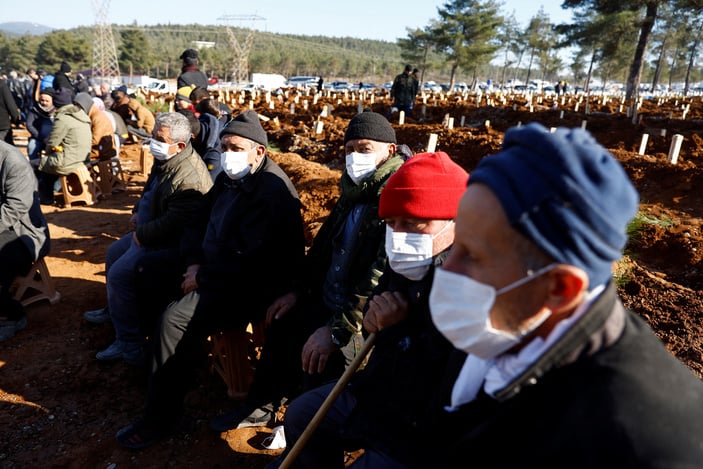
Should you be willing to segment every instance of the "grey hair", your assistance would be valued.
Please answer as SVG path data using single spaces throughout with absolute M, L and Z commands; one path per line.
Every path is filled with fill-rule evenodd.
M 155 124 L 155 129 L 164 127 L 170 129 L 170 138 L 176 143 L 180 142 L 187 143 L 190 141 L 192 133 L 191 124 L 185 116 L 179 113 L 173 112 L 161 113 L 156 117 Z

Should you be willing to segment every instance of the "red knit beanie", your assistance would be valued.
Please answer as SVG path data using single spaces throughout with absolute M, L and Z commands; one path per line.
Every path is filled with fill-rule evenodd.
M 379 217 L 384 218 L 396 216 L 410 218 L 431 219 L 451 219 L 455 218 L 460 199 L 465 191 L 469 177 L 468 173 L 443 152 L 417 154 L 404 163 L 389 179 L 381 193 L 379 207 Z

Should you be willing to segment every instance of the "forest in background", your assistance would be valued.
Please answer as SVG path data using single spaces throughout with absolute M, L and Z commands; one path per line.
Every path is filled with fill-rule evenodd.
M 502 4 L 495 0 L 448 0 L 424 28 L 407 28 L 407 36 L 394 43 L 374 40 L 254 32 L 248 63 L 248 72 L 294 75 L 320 75 L 329 80 L 339 79 L 379 83 L 390 80 L 409 62 L 421 69 L 421 79 L 455 83 L 461 81 L 473 84 L 490 79 L 495 82 L 542 80 L 552 82 L 565 79 L 576 86 L 592 81 L 626 83 L 628 99 L 641 88 L 671 87 L 675 83 L 685 82 L 685 90 L 703 78 L 703 72 L 698 62 L 703 31 L 703 7 L 698 0 L 563 0 L 562 7 L 573 12 L 573 21 L 568 24 L 553 24 L 541 7 L 524 28 L 501 12 Z M 134 24 L 112 26 L 121 74 L 147 74 L 159 78 L 174 78 L 180 70 L 179 54 L 199 41 L 213 45 L 201 48 L 201 68 L 209 75 L 228 80 L 232 75 L 235 44 L 246 44 L 251 29 L 191 24 L 142 26 Z M 93 28 L 83 27 L 69 30 L 58 30 L 37 36 L 0 34 L 0 69 L 24 71 L 32 65 L 54 72 L 62 60 L 70 62 L 75 70 L 90 70 L 92 63 Z

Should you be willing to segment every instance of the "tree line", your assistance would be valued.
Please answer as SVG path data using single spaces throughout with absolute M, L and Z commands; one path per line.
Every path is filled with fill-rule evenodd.
M 421 70 L 423 80 L 478 83 L 490 78 L 496 83 L 567 80 L 587 88 L 592 80 L 625 82 L 628 99 L 644 88 L 670 87 L 674 82 L 684 82 L 686 93 L 692 84 L 703 78 L 703 69 L 698 64 L 703 27 L 703 0 L 563 0 L 562 7 L 572 13 L 572 20 L 565 24 L 554 24 L 541 8 L 523 28 L 512 15 L 504 15 L 498 0 L 449 0 L 436 10 L 438 15 L 421 28 L 407 28 L 407 35 L 394 42 L 350 38 L 278 34 L 224 26 L 182 25 L 112 25 L 121 74 L 146 74 L 160 78 L 175 78 L 180 71 L 180 53 L 198 41 L 212 46 L 200 49 L 200 68 L 209 75 L 228 80 L 232 77 L 236 48 L 253 38 L 248 59 L 249 72 L 323 76 L 327 79 L 341 78 L 369 82 L 387 82 L 400 71 L 405 63 L 411 63 Z M 25 71 L 28 67 L 42 68 L 52 73 L 64 59 L 76 70 L 91 70 L 94 30 L 87 26 L 69 30 L 58 30 L 39 36 L 11 36 L 0 33 L 0 69 Z M 571 55 L 566 61 L 564 50 Z

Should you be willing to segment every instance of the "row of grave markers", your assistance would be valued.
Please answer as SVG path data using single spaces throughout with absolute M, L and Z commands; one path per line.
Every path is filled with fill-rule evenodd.
M 667 161 L 676 165 L 684 137 L 677 133 L 672 138 Z M 315 124 L 314 131 L 317 135 L 322 133 L 325 124 L 319 118 L 331 116 L 332 106 L 327 103 L 323 108 Z M 638 119 L 638 111 L 642 103 L 641 97 L 635 103 L 627 108 L 627 116 L 633 118 L 633 123 L 641 122 L 641 115 Z M 435 151 L 439 134 L 432 133 L 429 137 L 427 148 L 428 152 Z M 446 113 L 442 125 L 448 129 L 454 129 L 454 118 Z M 645 133 L 642 137 L 638 154 L 644 155 L 649 135 Z M 300 103 L 300 94 L 296 94 L 293 98 L 294 102 L 289 105 L 289 113 L 295 115 L 296 105 Z M 265 92 L 265 99 L 269 109 L 275 109 L 275 102 L 270 92 Z M 681 105 L 683 120 L 690 109 L 690 102 Z M 426 111 L 427 95 L 422 94 L 423 104 L 420 111 L 424 117 Z M 531 112 L 535 109 L 532 104 L 534 97 L 529 94 L 525 96 Z M 405 125 L 405 111 L 399 111 L 399 118 L 398 125 Z M 363 107 L 363 94 L 358 101 L 357 111 L 362 113 Z M 321 93 L 314 93 L 312 97 L 314 106 L 318 103 Z M 279 95 L 275 98 L 279 103 L 283 103 L 283 99 L 289 95 L 287 91 L 283 95 Z M 584 100 L 581 95 L 575 105 L 574 112 L 578 112 L 579 106 Z M 225 101 L 230 101 L 232 94 L 238 93 L 227 90 L 225 94 Z M 302 106 L 305 111 L 309 109 L 308 99 L 303 99 Z M 240 92 L 238 102 L 244 105 L 244 93 Z M 621 98 L 621 103 L 617 112 L 622 113 L 625 98 Z M 248 107 L 254 110 L 254 99 L 249 99 Z M 482 101 L 481 93 L 477 93 L 477 106 Z M 465 126 L 465 116 L 461 116 L 460 127 Z M 369 92 L 371 104 L 375 101 L 374 94 Z M 566 97 L 562 96 L 560 100 L 563 107 L 566 103 Z M 582 120 L 581 128 L 585 129 L 588 121 Z M 486 100 L 487 105 L 492 105 L 492 101 L 487 95 Z M 586 102 L 585 114 L 589 113 L 588 101 Z M 542 96 L 537 96 L 538 104 L 542 103 Z M 564 118 L 564 110 L 560 110 L 560 119 Z M 490 121 L 486 120 L 484 126 L 490 128 Z M 505 104 L 505 96 L 501 95 L 499 99 Z M 606 104 L 606 96 L 603 96 L 601 103 Z M 260 115 L 261 119 L 267 121 L 271 119 Z M 663 104 L 664 100 L 660 98 L 657 105 Z M 309 96 L 309 90 L 305 90 L 304 96 Z M 343 100 L 339 97 L 337 104 L 342 104 Z M 669 119 L 673 118 L 673 112 L 669 112 Z M 278 118 L 274 118 L 274 123 L 278 125 Z M 336 94 L 327 92 L 329 96 L 336 96 Z M 344 97 L 348 98 L 348 93 L 344 91 Z M 513 109 L 517 110 L 517 104 L 513 104 Z M 678 106 L 678 98 L 673 105 Z M 252 97 L 256 98 L 256 91 Z M 517 126 L 522 125 L 519 121 Z M 552 127 L 551 132 L 556 130 Z

